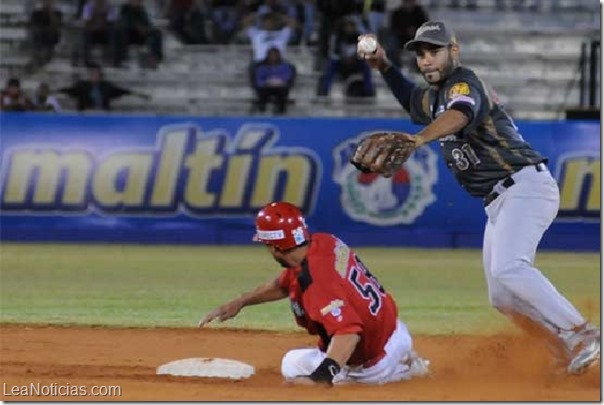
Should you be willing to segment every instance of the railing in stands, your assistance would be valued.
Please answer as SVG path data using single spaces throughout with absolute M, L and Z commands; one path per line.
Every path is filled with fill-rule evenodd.
M 580 103 L 581 107 L 595 109 L 601 107 L 601 101 L 599 97 L 599 90 L 600 76 L 599 78 L 600 66 L 601 42 L 598 38 L 597 40 L 585 41 L 582 45 L 581 56 L 580 96 Z

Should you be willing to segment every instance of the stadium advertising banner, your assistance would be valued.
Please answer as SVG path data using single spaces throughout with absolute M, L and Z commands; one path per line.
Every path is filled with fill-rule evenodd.
M 405 166 L 390 179 L 357 172 L 348 161 L 354 146 L 369 130 L 391 130 L 415 132 L 420 128 L 403 119 L 215 118 L 5 114 L 0 115 L 1 141 L 1 231 L 3 240 L 94 241 L 184 243 L 249 243 L 254 230 L 253 217 L 259 208 L 272 200 L 287 200 L 301 207 L 312 230 L 333 232 L 354 245 L 432 246 L 437 247 L 480 246 L 485 217 L 481 200 L 470 196 L 457 184 L 440 156 L 437 143 L 419 149 Z M 600 200 L 600 124 L 596 122 L 519 122 L 518 126 L 525 139 L 550 159 L 548 166 L 560 185 L 561 204 L 558 218 L 543 240 L 544 248 L 599 250 Z

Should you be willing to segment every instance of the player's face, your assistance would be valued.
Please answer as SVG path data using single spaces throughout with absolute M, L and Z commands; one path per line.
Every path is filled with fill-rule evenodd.
M 453 56 L 450 47 L 441 47 L 429 44 L 420 44 L 416 50 L 416 59 L 418 67 L 424 78 L 429 84 L 437 84 L 445 80 L 447 76 L 453 68 Z
M 265 245 L 273 257 L 275 261 L 281 265 L 284 268 L 295 267 L 286 259 L 286 254 L 277 249 L 273 246 L 269 245 Z

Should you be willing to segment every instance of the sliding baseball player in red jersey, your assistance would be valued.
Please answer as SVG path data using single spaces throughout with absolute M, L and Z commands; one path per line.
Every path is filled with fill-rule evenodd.
M 232 318 L 244 307 L 285 298 L 289 298 L 296 322 L 311 334 L 320 336 L 317 347 L 291 350 L 282 359 L 281 370 L 285 380 L 297 383 L 333 383 L 352 382 L 376 384 L 405 380 L 415 377 L 427 375 L 429 362 L 419 357 L 413 349 L 412 339 L 404 323 L 398 319 L 396 303 L 362 262 L 352 249 L 334 235 L 323 233 L 310 234 L 300 209 L 285 201 L 267 204 L 257 215 L 255 240 L 263 243 L 274 258 L 284 269 L 279 276 L 251 291 L 221 306 L 210 313 L 200 322 L 200 327 L 217 318 L 222 321 Z

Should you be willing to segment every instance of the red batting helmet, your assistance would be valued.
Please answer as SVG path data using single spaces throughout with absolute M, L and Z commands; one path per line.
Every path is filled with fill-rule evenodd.
M 301 212 L 295 205 L 285 202 L 274 202 L 267 205 L 258 212 L 256 219 L 256 233 L 254 240 L 273 246 L 282 251 L 288 250 L 301 245 L 310 239 L 310 234 L 304 218 Z

